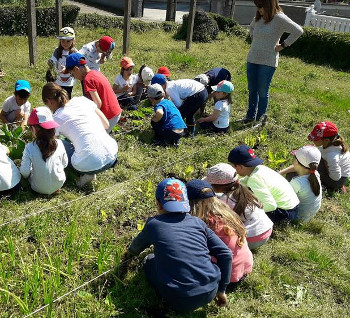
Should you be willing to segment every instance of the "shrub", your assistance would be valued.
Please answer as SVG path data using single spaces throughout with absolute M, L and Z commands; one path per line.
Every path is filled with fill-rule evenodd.
M 212 16 L 203 11 L 196 11 L 195 15 L 193 32 L 193 36 L 192 40 L 195 42 L 210 42 L 216 39 L 218 34 L 219 30 L 218 24 Z M 177 39 L 185 40 L 187 36 L 188 22 L 189 14 L 183 16 L 183 23 L 175 37 Z
M 228 35 L 232 35 L 246 39 L 249 35 L 249 33 L 248 29 L 243 27 L 239 25 L 237 21 L 231 18 L 225 17 L 219 14 L 213 13 L 209 13 L 217 23 L 220 31 L 224 32 Z
M 0 6 L 0 35 L 27 35 L 27 11 L 25 6 Z M 44 7 L 42 8 L 36 8 L 37 30 L 37 34 L 41 36 L 50 36 L 56 34 L 56 15 L 54 7 Z M 64 5 L 62 8 L 62 13 L 63 25 L 72 25 L 75 21 L 78 15 L 80 8 L 74 5 Z
M 350 33 L 344 33 L 334 32 L 323 29 L 308 27 L 306 27 L 302 36 L 290 47 L 282 51 L 284 55 L 300 58 L 306 62 L 324 65 L 328 65 L 336 69 L 347 71 L 350 70 L 349 56 L 350 56 Z
M 102 16 L 95 13 L 93 14 L 79 14 L 78 18 L 76 22 L 76 26 L 91 28 L 97 28 L 99 27 L 105 29 L 115 28 L 119 29 L 123 29 L 124 23 L 124 19 L 122 18 Z M 146 22 L 139 20 L 131 20 L 131 30 L 137 32 L 144 32 L 149 31 L 153 29 L 161 29 L 167 32 L 174 31 L 178 29 L 178 25 L 173 22 Z

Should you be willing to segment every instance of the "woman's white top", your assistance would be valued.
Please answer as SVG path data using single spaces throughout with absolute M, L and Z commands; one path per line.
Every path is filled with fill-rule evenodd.
M 283 13 L 277 13 L 270 22 L 266 23 L 262 17 L 257 22 L 254 18 L 249 27 L 250 33 L 252 40 L 251 46 L 246 60 L 251 63 L 265 65 L 273 67 L 278 67 L 279 53 L 275 51 L 275 46 L 278 44 L 281 37 L 284 33 L 288 33 L 289 35 L 284 42 L 289 46 L 291 45 L 302 35 L 303 31 L 302 27 L 300 26 Z
M 266 214 L 263 209 L 254 206 L 254 209 L 252 210 L 247 207 L 245 210 L 245 216 L 241 215 L 240 217 L 247 230 L 247 237 L 254 237 L 262 234 L 269 230 L 273 227 L 273 223 L 270 219 Z M 227 198 L 226 194 L 220 193 L 216 193 L 217 197 L 224 202 L 233 210 L 237 202 L 232 198 Z
M 20 171 L 24 178 L 29 178 L 29 182 L 33 190 L 39 193 L 46 194 L 51 194 L 53 193 L 62 187 L 66 179 L 64 169 L 68 164 L 68 158 L 63 144 L 61 140 L 57 139 L 57 147 L 55 152 L 45 161 L 42 158 L 42 154 L 36 142 L 32 142 L 26 145 L 23 153 Z
M 71 161 L 73 168 L 81 172 L 91 172 L 102 168 L 113 161 L 117 158 L 118 146 L 116 140 L 111 137 L 106 131 L 100 119 L 96 113 L 97 105 L 90 100 L 84 97 L 74 97 L 63 107 L 57 109 L 53 115 L 54 120 L 61 126 L 56 128 L 56 134 L 61 134 L 70 140 L 74 147 L 74 152 L 72 156 Z
M 7 156 L 6 152 L 6 148 L 2 145 L 0 143 L 0 191 L 3 191 L 11 189 L 17 185 L 20 181 L 21 177 L 21 175 L 18 169 L 12 160 Z

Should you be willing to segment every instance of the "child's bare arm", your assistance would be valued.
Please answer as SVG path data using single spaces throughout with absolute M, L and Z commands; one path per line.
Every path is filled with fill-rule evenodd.
M 92 99 L 99 109 L 102 107 L 102 102 L 100 97 L 97 91 L 89 91 L 89 93 Z
M 6 112 L 5 112 L 2 110 L 1 109 L 0 118 L 3 123 L 9 123 L 7 119 L 6 118 Z
M 286 173 L 296 172 L 294 166 L 292 165 L 284 169 L 279 171 L 279 174 L 284 175 L 288 174 Z
M 216 121 L 220 114 L 220 111 L 218 110 L 214 110 L 213 114 L 209 115 L 211 116 L 199 118 L 197 121 L 197 123 L 206 122 L 211 122 Z

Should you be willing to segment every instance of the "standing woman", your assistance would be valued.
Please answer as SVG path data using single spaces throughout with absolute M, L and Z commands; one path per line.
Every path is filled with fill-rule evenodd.
M 246 116 L 242 121 L 244 124 L 252 121 L 264 119 L 268 103 L 270 84 L 274 73 L 278 65 L 279 52 L 291 45 L 302 35 L 303 31 L 302 27 L 297 24 L 284 14 L 277 0 L 253 0 L 257 8 L 255 17 L 250 25 L 250 35 L 252 39 L 251 47 L 247 59 L 247 73 L 249 96 L 249 104 Z M 289 33 L 289 36 L 283 42 L 279 42 L 283 33 Z

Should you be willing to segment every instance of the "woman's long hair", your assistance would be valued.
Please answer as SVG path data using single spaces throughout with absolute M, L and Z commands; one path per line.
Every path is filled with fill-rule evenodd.
M 69 100 L 69 98 L 67 92 L 62 88 L 58 85 L 52 82 L 48 82 L 50 83 L 45 84 L 42 90 L 42 99 L 45 104 L 48 99 L 49 99 L 57 101 L 59 107 L 64 107 L 64 106 Z
M 279 5 L 278 0 L 254 0 L 254 4 L 259 8 L 264 8 L 264 12 L 265 10 L 263 17 L 260 13 L 258 9 L 256 12 L 255 19 L 255 21 L 261 20 L 259 19 L 264 18 L 265 22 L 266 23 L 270 22 L 274 17 L 276 13 L 281 12 L 283 12 L 282 8 Z
M 216 223 L 211 227 L 214 231 L 220 226 L 219 221 L 221 221 L 223 225 L 223 229 L 226 235 L 231 236 L 238 235 L 237 245 L 240 246 L 244 245 L 246 234 L 246 230 L 243 224 L 238 215 L 231 210 L 228 205 L 216 197 L 205 198 L 207 199 L 194 200 L 190 200 L 191 213 L 196 216 L 203 220 L 208 226 L 210 217 L 214 217 Z M 205 187 L 201 192 L 205 193 L 213 190 Z
M 35 128 L 36 133 L 36 137 L 35 142 L 38 146 L 42 155 L 42 159 L 45 161 L 56 151 L 57 147 L 57 142 L 55 136 L 55 130 L 54 128 L 50 129 L 45 129 L 43 128 L 39 125 L 33 125 Z

